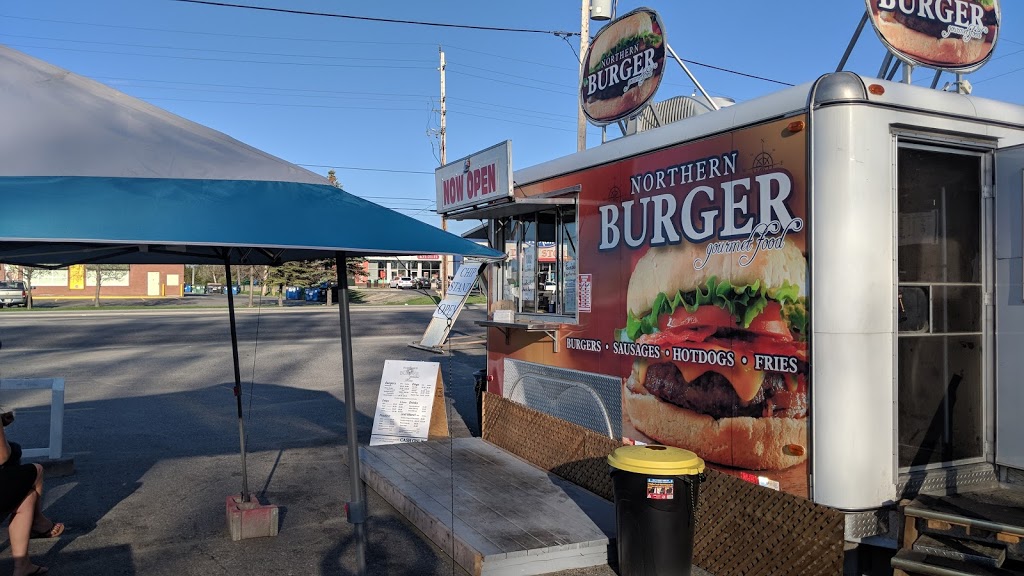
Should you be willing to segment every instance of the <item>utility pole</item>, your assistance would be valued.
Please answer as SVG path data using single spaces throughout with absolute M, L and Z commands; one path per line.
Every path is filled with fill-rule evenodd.
M 586 53 L 589 47 L 590 0 L 582 0 L 581 32 L 580 37 L 580 66 L 578 90 L 582 89 L 582 84 L 587 72 L 586 67 Z M 577 137 L 577 147 L 578 151 L 583 151 L 587 148 L 586 140 L 587 122 L 582 107 L 578 102 Z
M 444 52 L 439 45 L 440 67 L 440 146 L 440 166 L 446 165 L 446 99 L 445 76 L 446 65 Z M 442 297 L 446 294 L 448 282 L 448 276 L 447 255 L 442 254 L 440 268 L 440 288 Z M 447 231 L 447 218 L 442 213 L 441 220 L 441 229 Z

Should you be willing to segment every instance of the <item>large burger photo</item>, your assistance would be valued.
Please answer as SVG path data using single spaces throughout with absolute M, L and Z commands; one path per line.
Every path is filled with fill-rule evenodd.
M 922 65 L 938 68 L 962 71 L 972 71 L 989 59 L 998 35 L 1000 15 L 997 0 L 936 0 L 923 6 L 921 2 L 906 2 L 902 0 L 867 0 L 868 9 L 875 28 L 881 38 L 897 55 Z
M 687 243 L 651 249 L 637 261 L 628 284 L 626 327 L 618 332 L 619 345 L 636 358 L 623 384 L 623 409 L 631 427 L 654 441 L 691 450 L 707 461 L 746 470 L 779 470 L 804 462 L 807 456 L 808 367 L 807 344 L 808 317 L 803 289 L 807 267 L 805 256 L 792 242 L 785 241 L 782 249 L 745 253 L 707 256 L 707 245 Z M 747 266 L 737 264 L 751 257 Z
M 586 73 L 582 81 L 580 94 L 582 108 L 591 121 L 600 124 L 608 124 L 630 115 L 649 101 L 658 89 L 664 68 L 665 56 L 664 35 L 660 19 L 656 13 L 648 9 L 639 9 L 607 25 L 594 40 L 586 55 Z

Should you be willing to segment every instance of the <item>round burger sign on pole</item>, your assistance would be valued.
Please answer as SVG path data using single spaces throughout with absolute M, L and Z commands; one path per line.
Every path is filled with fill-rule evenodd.
M 665 39 L 663 23 L 656 11 L 646 8 L 639 8 L 606 25 L 592 42 L 584 58 L 585 73 L 580 90 L 581 106 L 590 123 L 603 126 L 630 117 L 650 101 L 660 85 L 665 64 Z
M 912 65 L 963 73 L 974 72 L 990 58 L 997 39 L 1001 20 L 998 0 L 866 0 L 868 13 L 879 38 L 898 58 Z

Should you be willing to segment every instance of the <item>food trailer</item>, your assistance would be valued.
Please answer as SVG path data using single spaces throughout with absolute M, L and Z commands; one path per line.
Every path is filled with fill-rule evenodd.
M 516 171 L 507 194 L 451 212 L 448 218 L 487 219 L 492 245 L 508 254 L 505 263 L 488 267 L 487 390 L 622 441 L 675 445 L 694 451 L 715 468 L 849 513 L 848 538 L 874 537 L 888 529 L 878 522 L 858 523 L 921 491 L 966 491 L 979 484 L 1024 482 L 1024 354 L 1024 284 L 1022 280 L 1022 194 L 1024 190 L 1024 107 L 964 93 L 933 89 L 841 71 L 750 101 L 720 107 L 698 97 L 679 98 L 632 113 L 627 135 L 583 151 Z M 643 124 L 652 107 L 661 121 Z

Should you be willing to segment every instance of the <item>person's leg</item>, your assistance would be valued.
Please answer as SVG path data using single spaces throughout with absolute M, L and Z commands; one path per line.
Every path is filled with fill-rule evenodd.
M 32 564 L 28 556 L 28 547 L 33 521 L 33 515 L 40 495 L 33 489 L 13 514 L 9 524 L 9 537 L 11 553 L 14 563 L 14 576 L 23 576 L 29 574 L 38 573 L 39 567 Z
M 58 525 L 43 514 L 42 510 L 43 492 L 43 482 L 44 474 L 42 466 L 36 463 L 36 481 L 33 487 L 33 492 L 36 495 L 30 536 L 37 538 L 55 537 L 60 535 L 64 529 L 63 525 Z

